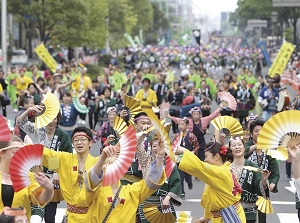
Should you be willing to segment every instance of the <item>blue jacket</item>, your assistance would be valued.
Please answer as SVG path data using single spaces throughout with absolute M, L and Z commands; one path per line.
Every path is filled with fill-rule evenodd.
M 60 108 L 61 110 L 62 118 L 59 124 L 62 126 L 74 126 L 76 124 L 78 112 L 75 107 L 73 103 L 70 103 L 68 110 L 65 109 L 64 104 L 61 104 Z

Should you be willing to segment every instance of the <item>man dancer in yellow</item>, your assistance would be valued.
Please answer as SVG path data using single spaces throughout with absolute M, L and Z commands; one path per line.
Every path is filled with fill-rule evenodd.
M 93 136 L 91 130 L 83 126 L 75 128 L 72 134 L 72 140 L 74 147 L 76 151 L 76 154 L 72 154 L 64 152 L 58 152 L 45 148 L 43 156 L 43 166 L 51 169 L 51 161 L 55 160 L 59 162 L 59 167 L 57 171 L 59 175 L 59 182 L 63 198 L 67 201 L 67 211 L 65 217 L 68 223 L 86 223 L 86 215 L 88 211 L 89 207 L 86 203 L 85 187 L 83 183 L 83 174 L 93 166 L 96 162 L 98 158 L 94 157 L 90 155 L 90 148 L 92 144 L 92 138 Z
M 115 155 L 118 149 L 114 146 L 105 147 L 97 163 L 85 174 L 86 198 L 89 209 L 87 219 L 87 223 L 97 223 L 101 222 L 112 223 L 120 222 L 125 223 L 131 223 L 136 221 L 136 211 L 140 203 L 141 203 L 158 189 L 165 182 L 165 175 L 163 171 L 163 164 L 165 156 L 164 146 L 156 140 L 157 146 L 157 155 L 154 161 L 150 165 L 149 171 L 147 177 L 141 181 L 121 187 L 120 181 L 110 186 L 102 186 L 102 181 L 103 171 L 105 171 L 106 166 L 115 161 L 116 159 Z M 118 198 L 114 204 L 114 196 Z M 109 210 L 112 206 L 112 210 L 110 213 Z M 142 139 L 137 141 L 141 143 Z

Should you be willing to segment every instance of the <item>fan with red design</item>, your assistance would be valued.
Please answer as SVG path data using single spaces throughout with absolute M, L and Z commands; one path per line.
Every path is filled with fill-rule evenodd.
M 120 148 L 120 151 L 116 155 L 118 156 L 116 160 L 105 168 L 103 179 L 103 186 L 106 186 L 111 185 L 115 183 L 124 176 L 131 164 L 135 154 L 137 146 L 137 142 L 136 133 L 133 127 L 133 126 L 130 125 L 120 139 L 117 145 L 118 146 L 119 144 Z
M 9 172 L 11 176 L 12 185 L 14 189 L 15 193 L 21 190 L 30 185 L 30 183 L 34 175 L 33 173 L 41 172 L 42 170 L 42 164 L 43 152 L 44 146 L 41 144 L 35 144 L 33 145 L 28 145 L 23 147 L 16 152 L 11 160 L 9 168 Z
M 226 107 L 227 107 L 235 111 L 237 107 L 237 102 L 235 98 L 228 92 L 218 92 L 218 96 L 221 103 L 223 103 L 223 106 Z
M 0 115 L 0 141 L 4 142 L 8 142 L 10 141 L 11 133 L 7 123 L 7 121 L 4 117 Z

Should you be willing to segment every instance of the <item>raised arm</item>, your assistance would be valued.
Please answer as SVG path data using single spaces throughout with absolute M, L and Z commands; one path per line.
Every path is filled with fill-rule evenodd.
M 207 163 L 200 160 L 199 159 L 195 154 L 184 148 L 180 146 L 179 146 L 176 153 L 179 154 L 183 154 L 183 156 L 179 164 L 179 169 L 187 173 L 196 177 L 204 182 L 213 188 L 217 189 L 219 191 L 226 191 L 226 188 L 224 188 L 224 184 L 228 184 L 229 183 L 233 185 L 232 179 L 230 171 L 226 168 L 222 166 L 221 167 L 219 166 L 211 165 Z

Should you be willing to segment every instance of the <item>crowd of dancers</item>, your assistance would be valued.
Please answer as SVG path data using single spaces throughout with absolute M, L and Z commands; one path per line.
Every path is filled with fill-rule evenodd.
M 0 160 L 1 198 L 0 207 L 3 211 L 0 217 L 0 222 L 24 222 L 54 222 L 58 203 L 64 199 L 68 205 L 63 222 L 129 222 L 174 222 L 190 218 L 190 222 L 261 223 L 266 222 L 266 210 L 258 207 L 258 201 L 267 202 L 270 198 L 270 193 L 278 193 L 279 167 L 276 158 L 257 147 L 259 133 L 264 124 L 277 113 L 290 109 L 300 110 L 299 94 L 292 100 L 284 88 L 280 74 L 271 77 L 261 75 L 259 68 L 263 58 L 259 49 L 236 50 L 234 44 L 226 48 L 216 48 L 213 43 L 197 51 L 193 48 L 156 49 L 146 48 L 141 50 L 144 55 L 148 55 L 154 59 L 135 60 L 135 51 L 127 51 L 124 70 L 115 62 L 104 68 L 99 76 L 90 79 L 87 68 L 73 61 L 69 64 L 64 63 L 56 68 L 56 73 L 42 72 L 35 66 L 18 68 L 13 66 L 9 74 L 0 73 L 0 91 L 3 116 L 7 117 L 6 108 L 11 104 L 16 116 L 14 124 L 6 126 L 8 120 L 0 119 L 2 128 L 9 128 L 12 135 L 7 138 L 0 137 Z M 43 144 L 42 165 L 43 171 L 36 173 L 29 186 L 19 191 L 15 191 L 14 182 L 11 178 L 11 161 L 16 153 L 25 145 Z M 180 206 L 185 198 L 185 182 L 189 190 L 193 189 L 193 176 L 206 184 L 201 199 L 201 204 L 204 209 L 204 215 L 200 220 L 184 214 L 176 217 L 176 206 Z M 124 174 L 120 173 L 122 166 L 114 170 L 119 177 L 111 183 L 107 183 L 109 167 L 122 158 L 122 150 L 135 147 L 135 154 Z M 52 120 L 37 129 L 37 117 L 49 109 L 43 101 L 48 93 L 61 104 L 59 111 Z M 210 124 L 220 117 L 232 117 L 242 128 L 242 134 L 232 134 L 229 127 L 213 131 Z M 290 149 L 290 158 L 286 163 L 286 177 L 298 179 L 299 147 L 295 145 Z M 91 145 L 101 140 L 98 157 L 90 155 Z M 295 54 L 290 63 L 289 72 L 297 72 L 299 64 Z M 217 82 L 214 75 L 218 67 L 224 67 L 217 72 L 228 69 Z M 170 56 L 180 56 L 177 64 L 171 63 Z M 179 78 L 174 74 L 172 65 L 180 69 Z M 206 143 L 205 134 L 211 134 L 213 140 Z M 187 65 L 187 55 L 192 55 L 191 64 Z M 231 58 L 236 64 L 241 62 L 241 66 L 230 64 Z M 232 97 L 236 103 L 236 107 L 231 107 Z M 53 159 L 58 165 L 53 171 Z M 172 152 L 165 151 L 170 145 Z

